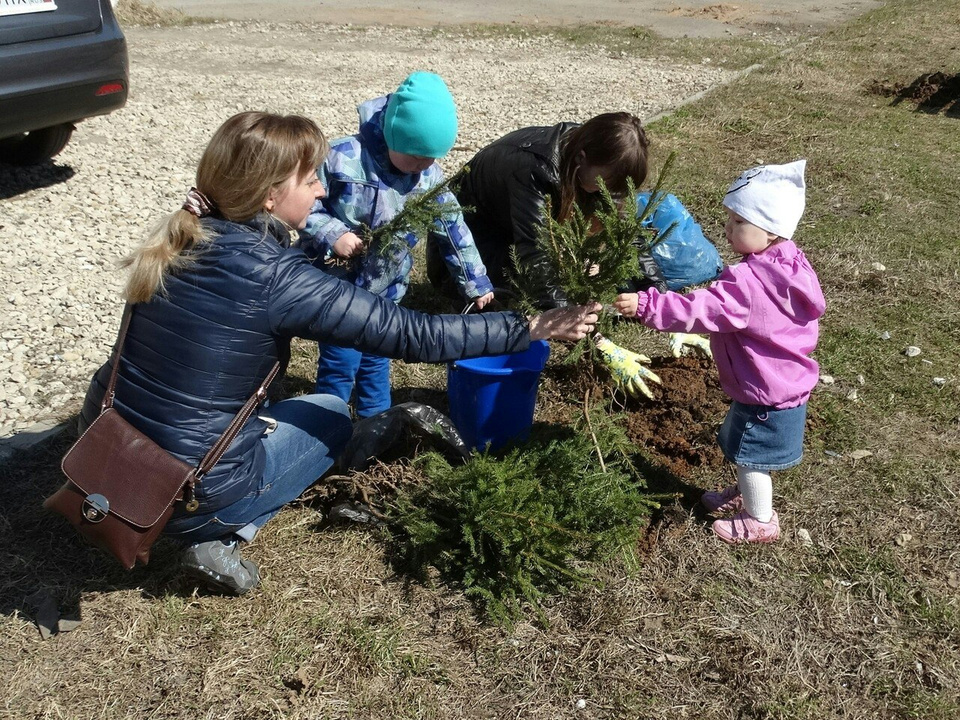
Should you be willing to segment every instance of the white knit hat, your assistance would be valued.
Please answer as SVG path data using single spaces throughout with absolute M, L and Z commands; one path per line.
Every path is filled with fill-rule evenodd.
M 786 239 L 792 238 L 805 207 L 805 192 L 804 173 L 806 160 L 802 159 L 783 165 L 766 165 L 753 168 L 744 172 L 730 186 L 723 201 L 724 206 L 760 228 Z

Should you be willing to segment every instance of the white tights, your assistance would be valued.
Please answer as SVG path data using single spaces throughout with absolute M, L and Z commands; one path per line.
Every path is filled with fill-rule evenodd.
M 736 469 L 739 488 L 742 495 L 744 508 L 748 514 L 761 522 L 769 522 L 773 515 L 772 497 L 773 493 L 771 476 L 769 472 L 762 470 L 758 470 L 737 465 Z

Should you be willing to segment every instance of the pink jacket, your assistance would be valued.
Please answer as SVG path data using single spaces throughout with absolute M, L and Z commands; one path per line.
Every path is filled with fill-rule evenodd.
M 818 321 L 825 309 L 825 301 L 817 276 L 804 255 L 792 241 L 785 240 L 724 270 L 718 279 L 707 288 L 684 295 L 650 289 L 639 293 L 638 317 L 648 326 L 665 331 L 710 333 L 710 342 L 723 390 L 737 402 L 783 408 L 796 407 L 806 402 L 818 379 L 818 364 L 808 356 L 816 347 L 818 336 Z

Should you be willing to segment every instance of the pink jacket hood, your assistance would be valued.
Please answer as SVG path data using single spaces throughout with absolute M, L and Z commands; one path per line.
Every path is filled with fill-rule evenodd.
M 817 363 L 808 355 L 815 349 L 818 338 L 818 320 L 825 310 L 825 300 L 816 274 L 803 254 L 792 241 L 786 240 L 725 269 L 717 280 L 707 288 L 682 295 L 675 293 L 662 294 L 653 289 L 639 293 L 638 317 L 648 326 L 674 332 L 708 332 L 723 389 L 738 402 L 783 408 L 794 407 L 806 402 L 819 377 Z

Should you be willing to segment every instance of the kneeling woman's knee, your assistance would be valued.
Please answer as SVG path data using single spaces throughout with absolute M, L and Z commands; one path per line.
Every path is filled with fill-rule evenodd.
M 307 396 L 325 410 L 329 412 L 330 416 L 326 423 L 329 431 L 328 442 L 332 454 L 335 458 L 345 447 L 353 432 L 353 425 L 349 405 L 340 398 L 333 395 L 320 394 Z

